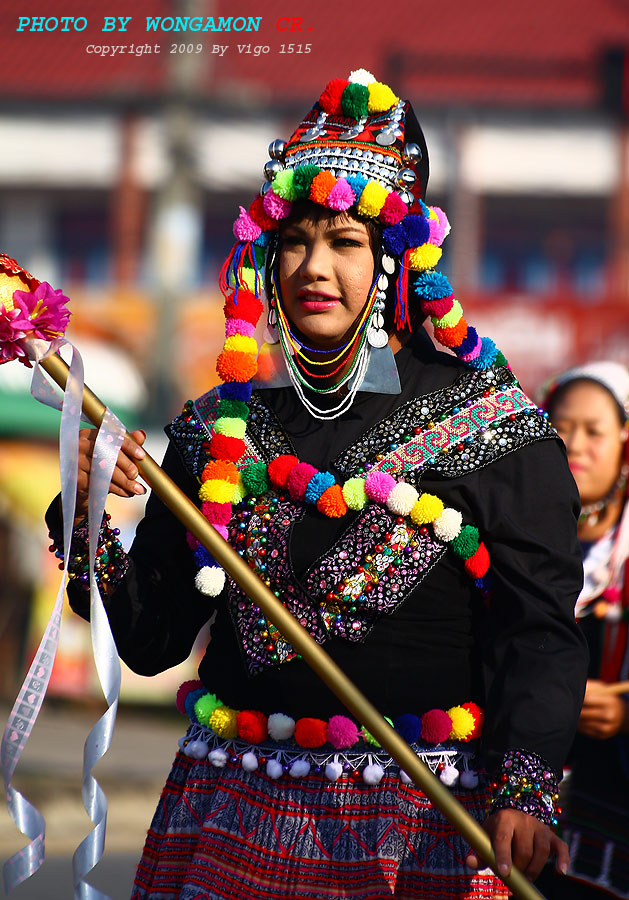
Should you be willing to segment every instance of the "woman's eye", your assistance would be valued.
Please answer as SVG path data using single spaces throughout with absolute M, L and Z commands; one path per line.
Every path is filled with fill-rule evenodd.
M 337 238 L 335 241 L 335 245 L 337 246 L 356 247 L 360 247 L 361 245 L 359 241 L 349 238 Z

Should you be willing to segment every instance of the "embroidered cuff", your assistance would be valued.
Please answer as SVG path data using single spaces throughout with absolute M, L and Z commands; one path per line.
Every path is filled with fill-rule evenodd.
M 557 825 L 557 815 L 562 811 L 556 806 L 558 799 L 558 782 L 556 774 L 544 759 L 536 754 L 525 750 L 511 749 L 504 754 L 499 776 L 491 786 L 493 797 L 490 806 L 491 813 L 506 808 L 517 809 L 534 816 L 546 824 L 553 826 Z
M 110 527 L 110 514 L 104 513 L 100 529 L 98 545 L 95 558 L 95 574 L 99 589 L 113 588 L 124 576 L 128 568 L 128 558 L 119 539 L 119 529 Z M 73 530 L 70 553 L 71 557 L 68 567 L 68 577 L 85 590 L 89 590 L 89 563 L 88 524 L 86 518 Z M 58 568 L 63 569 L 63 538 L 56 528 L 49 531 L 52 543 L 49 549 L 60 561 Z

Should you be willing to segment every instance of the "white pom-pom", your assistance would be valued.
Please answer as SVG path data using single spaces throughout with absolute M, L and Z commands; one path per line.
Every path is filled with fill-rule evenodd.
M 376 81 L 375 77 L 367 70 L 363 68 L 351 71 L 348 80 L 349 82 L 355 84 L 360 84 L 366 86 Z
M 476 772 L 472 770 L 464 770 L 460 775 L 460 782 L 461 786 L 467 789 L 475 789 L 478 785 L 479 780 Z
M 258 759 L 254 752 L 249 751 L 244 753 L 241 761 L 243 769 L 248 772 L 252 772 L 258 769 Z
M 400 776 L 402 783 L 407 784 L 411 784 L 413 783 L 411 777 L 407 774 L 405 770 L 400 770 Z
M 273 740 L 282 741 L 290 739 L 294 734 L 296 725 L 295 720 L 285 714 L 279 713 L 273 713 L 268 718 L 268 731 L 269 735 Z
M 369 764 L 363 769 L 362 776 L 364 782 L 370 785 L 376 785 L 381 781 L 384 775 L 384 770 L 382 766 L 378 764 Z
M 338 762 L 334 761 L 327 764 L 325 769 L 325 773 L 326 777 L 329 781 L 334 782 L 338 780 L 341 776 L 343 771 L 343 766 Z
M 193 759 L 201 760 L 207 757 L 209 749 L 207 743 L 199 740 L 190 740 L 186 746 L 184 751 L 187 756 Z
M 208 757 L 213 766 L 220 768 L 224 767 L 226 764 L 228 759 L 228 755 L 226 751 L 220 748 L 216 748 L 210 752 Z
M 443 784 L 449 787 L 453 786 L 458 782 L 460 773 L 455 766 L 446 765 L 440 773 L 439 777 Z
M 419 495 L 416 489 L 411 485 L 405 482 L 398 482 L 392 490 L 387 499 L 386 504 L 388 508 L 393 514 L 401 516 L 409 515 Z
M 461 529 L 462 521 L 462 514 L 457 510 L 450 508 L 445 508 L 439 517 L 433 523 L 433 529 L 437 538 L 445 542 L 450 542 L 458 535 Z
M 195 585 L 198 591 L 207 596 L 218 596 L 223 589 L 225 582 L 225 573 L 223 569 L 219 567 L 203 566 L 197 573 L 195 579 Z
M 291 777 L 295 778 L 299 778 L 304 777 L 308 775 L 310 771 L 310 763 L 305 759 L 297 759 L 292 765 L 290 769 L 290 773 Z
M 283 770 L 281 763 L 276 759 L 272 758 L 267 760 L 266 769 L 266 773 L 271 779 L 276 780 L 280 778 L 282 774 Z

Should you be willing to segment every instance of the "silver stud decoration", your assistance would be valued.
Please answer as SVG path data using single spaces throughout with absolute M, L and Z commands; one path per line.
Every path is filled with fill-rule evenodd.
M 282 171 L 284 167 L 282 163 L 276 159 L 271 159 L 267 161 L 264 167 L 264 176 L 268 182 L 272 182 L 279 171 Z
M 274 160 L 283 161 L 286 149 L 286 142 L 282 139 L 275 139 L 269 144 L 268 151 L 269 157 Z
M 308 142 L 314 140 L 319 137 L 326 136 L 326 131 L 323 126 L 327 118 L 327 112 L 320 112 L 315 125 L 301 136 L 300 142 Z
M 362 116 L 358 119 L 354 125 L 350 127 L 347 131 L 342 134 L 343 139 L 352 139 L 357 137 L 364 131 L 364 127 L 367 121 L 367 117 Z

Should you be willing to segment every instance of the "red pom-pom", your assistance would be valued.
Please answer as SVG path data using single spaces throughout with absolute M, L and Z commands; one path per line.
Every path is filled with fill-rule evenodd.
M 209 443 L 209 451 L 215 458 L 237 462 L 245 452 L 246 445 L 243 439 L 220 434 L 214 434 Z
M 176 695 L 176 705 L 179 712 L 183 715 L 187 715 L 185 707 L 185 700 L 187 696 L 191 691 L 203 688 L 204 686 L 202 681 L 198 680 L 189 680 L 182 683 L 179 688 Z
M 442 743 L 448 739 L 452 728 L 452 721 L 449 715 L 445 711 L 437 709 L 433 709 L 425 713 L 421 718 L 421 739 L 429 743 L 436 744 Z
M 226 300 L 224 307 L 225 316 L 229 318 L 237 318 L 242 319 L 254 325 L 256 325 L 263 311 L 263 305 L 260 299 L 250 292 L 241 288 L 237 293 L 233 292 Z
M 267 718 L 262 712 L 254 710 L 245 710 L 237 713 L 236 719 L 238 736 L 249 743 L 253 744 L 260 743 L 267 738 L 268 732 Z
M 341 103 L 341 98 L 344 90 L 349 83 L 346 79 L 337 78 L 330 81 L 319 98 L 319 103 L 323 110 L 331 115 L 343 115 Z
M 482 541 L 478 547 L 474 555 L 465 560 L 464 566 L 469 575 L 475 579 L 484 577 L 490 565 L 489 555 L 486 547 Z
M 268 465 L 268 475 L 271 482 L 275 487 L 281 488 L 285 488 L 287 483 L 288 477 L 291 471 L 299 462 L 298 458 L 293 455 L 285 454 L 279 456 Z
M 339 484 L 335 484 L 326 489 L 317 501 L 316 505 L 318 510 L 325 515 L 332 518 L 341 517 L 347 513 L 348 507 L 343 495 L 342 489 Z
M 219 459 L 213 460 L 207 463 L 202 473 L 201 477 L 202 481 L 217 479 L 227 481 L 232 484 L 237 484 L 239 477 L 238 471 L 234 463 L 226 460 Z
M 472 701 L 461 704 L 462 708 L 470 712 L 474 719 L 475 724 L 473 730 L 466 739 L 469 740 L 473 740 L 480 737 L 484 720 L 484 710 Z
M 255 223 L 264 231 L 276 228 L 278 223 L 265 212 L 263 197 L 259 196 L 251 203 L 249 210 L 249 214 Z
M 214 524 L 227 525 L 231 518 L 233 510 L 231 503 L 218 503 L 205 500 L 202 504 L 202 512 L 205 517 Z
M 408 212 L 408 208 L 406 204 L 398 194 L 391 192 L 387 197 L 379 213 L 379 220 L 388 225 L 396 225 L 404 219 Z
M 302 462 L 297 464 L 291 471 L 287 481 L 287 487 L 293 500 L 303 500 L 308 483 L 318 471 L 315 467 L 307 463 Z
M 299 746 L 306 748 L 317 748 L 323 746 L 327 740 L 327 725 L 325 721 L 314 718 L 302 718 L 296 721 L 295 735 L 295 739 Z

